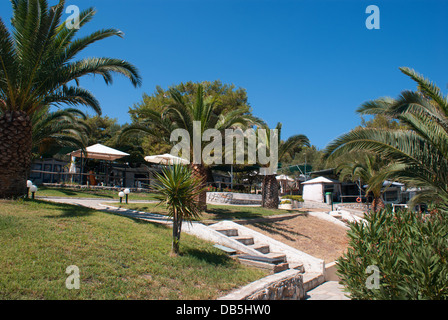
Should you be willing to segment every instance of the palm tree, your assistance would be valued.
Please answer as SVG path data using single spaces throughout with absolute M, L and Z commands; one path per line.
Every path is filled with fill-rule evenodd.
M 87 123 L 85 123 L 86 115 L 78 109 L 70 108 L 58 110 L 50 113 L 47 107 L 33 114 L 31 119 L 32 125 L 32 149 L 33 157 L 36 157 L 45 153 L 51 149 L 69 146 L 84 149 L 87 145 L 87 137 L 90 129 Z
M 366 195 L 371 194 L 373 198 L 372 205 L 372 211 L 377 212 L 385 207 L 382 197 L 387 188 L 384 184 L 393 171 L 392 169 L 396 166 L 394 163 L 388 163 L 375 154 L 365 154 L 363 161 L 353 160 L 355 161 L 341 163 L 337 168 L 340 172 L 340 179 L 342 180 L 347 177 L 351 177 L 352 181 L 359 180 L 368 185 L 366 192 Z
M 190 137 L 190 153 L 189 158 L 194 159 L 193 151 L 194 151 L 193 139 L 195 132 L 194 127 L 194 123 L 200 123 L 200 130 L 195 133 L 202 137 L 204 132 L 208 129 L 215 129 L 223 133 L 225 129 L 236 128 L 245 128 L 252 125 L 262 123 L 262 121 L 248 113 L 249 107 L 244 107 L 238 108 L 231 111 L 220 113 L 216 110 L 222 110 L 218 96 L 205 96 L 203 86 L 199 84 L 195 94 L 195 98 L 191 101 L 182 95 L 180 91 L 174 88 L 169 89 L 171 103 L 165 106 L 162 112 L 154 110 L 145 110 L 145 117 L 141 117 L 146 119 L 137 124 L 132 125 L 123 130 L 123 135 L 134 132 L 143 131 L 165 142 L 169 142 L 171 134 L 175 129 L 184 129 Z M 199 163 L 189 162 L 194 176 L 198 178 L 202 183 L 203 190 L 198 197 L 198 201 L 202 210 L 206 210 L 206 192 L 205 188 L 207 179 L 207 165 L 201 159 L 197 159 Z M 201 156 L 206 143 L 201 138 L 200 145 Z
M 193 176 L 191 169 L 187 166 L 179 165 L 174 165 L 163 169 L 162 174 L 156 173 L 156 182 L 154 188 L 157 193 L 156 198 L 160 199 L 160 204 L 164 203 L 168 211 L 169 217 L 173 219 L 173 231 L 172 252 L 177 255 L 179 252 L 179 247 L 182 225 L 182 221 L 192 221 L 200 216 L 201 210 L 197 197 L 202 191 L 202 182 Z
M 405 129 L 388 130 L 370 129 L 355 130 L 343 135 L 335 140 L 327 147 L 326 152 L 327 157 L 334 157 L 352 150 L 365 150 L 379 154 L 385 159 L 397 163 L 391 174 L 396 180 L 418 187 L 424 190 L 412 202 L 430 201 L 443 209 L 448 209 L 448 98 L 443 96 L 440 90 L 436 85 L 413 70 L 408 68 L 400 68 L 401 71 L 415 81 L 418 85 L 418 91 L 403 91 L 397 99 L 383 98 L 365 103 L 356 111 L 361 114 L 381 114 L 398 120 L 404 125 Z
M 91 92 L 79 86 L 79 78 L 88 75 L 101 75 L 106 83 L 110 84 L 114 73 L 122 74 L 129 79 L 134 86 L 138 86 L 142 83 L 136 68 L 124 60 L 111 58 L 85 58 L 75 61 L 75 56 L 90 45 L 100 40 L 114 36 L 122 36 L 121 32 L 115 29 L 104 29 L 81 38 L 75 38 L 78 31 L 94 17 L 95 10 L 90 8 L 81 12 L 79 16 L 79 28 L 68 28 L 63 20 L 65 0 L 61 0 L 55 5 L 49 8 L 47 0 L 11 0 L 13 12 L 11 21 L 12 29 L 11 33 L 0 18 L 0 155 L 0 198 L 18 197 L 26 194 L 26 174 L 30 166 L 32 142 L 32 116 L 47 106 L 66 104 L 74 107 L 84 105 L 93 108 L 97 113 L 101 112 L 100 105 Z
M 257 129 L 257 133 L 263 142 L 263 147 L 266 147 L 269 153 L 274 152 L 274 145 L 271 139 L 276 137 L 278 139 L 277 144 L 278 151 L 277 158 L 280 163 L 283 160 L 288 156 L 293 157 L 292 153 L 300 149 L 305 146 L 310 146 L 309 140 L 305 135 L 301 134 L 291 136 L 285 141 L 281 140 L 281 134 L 282 124 L 278 123 L 275 129 L 277 134 L 272 137 L 269 133 L 269 129 L 266 125 L 258 128 L 266 129 L 262 135 L 261 135 Z M 263 176 L 262 187 L 262 206 L 264 207 L 277 209 L 279 204 L 279 196 L 278 192 L 279 186 L 278 182 L 276 178 L 276 173 L 268 173 Z

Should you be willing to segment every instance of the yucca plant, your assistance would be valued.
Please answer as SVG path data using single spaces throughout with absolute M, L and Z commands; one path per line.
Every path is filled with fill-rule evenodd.
M 396 163 L 392 171 L 391 177 L 412 186 L 421 188 L 422 192 L 413 199 L 414 204 L 427 201 L 437 205 L 440 209 L 448 210 L 448 99 L 435 84 L 410 68 L 400 68 L 401 71 L 415 81 L 418 86 L 418 91 L 403 91 L 397 99 L 387 98 L 382 98 L 364 103 L 356 112 L 365 115 L 384 115 L 390 118 L 397 119 L 406 129 L 364 129 L 354 130 L 334 140 L 326 149 L 326 156 L 331 158 L 355 150 L 363 150 L 376 153 L 388 161 Z
M 79 78 L 88 75 L 101 75 L 107 84 L 112 83 L 112 74 L 121 74 L 128 78 L 135 87 L 141 85 L 141 78 L 136 68 L 124 60 L 112 58 L 86 58 L 75 60 L 76 56 L 91 44 L 113 36 L 123 36 L 121 31 L 114 29 L 104 29 L 80 38 L 75 38 L 76 34 L 95 16 L 95 11 L 92 7 L 79 13 L 79 25 L 75 28 L 68 27 L 63 20 L 65 1 L 61 0 L 55 5 L 50 7 L 47 0 L 11 0 L 13 12 L 11 21 L 12 31 L 8 30 L 4 22 L 0 18 L 0 185 L 0 198 L 20 197 L 26 194 L 27 173 L 30 167 L 32 143 L 32 117 L 44 107 L 64 104 L 74 108 L 81 105 L 88 106 L 100 114 L 101 110 L 99 103 L 92 93 L 79 86 Z
M 202 181 L 194 176 L 190 167 L 182 165 L 173 165 L 163 169 L 162 174 L 156 173 L 156 182 L 154 186 L 156 193 L 155 197 L 160 200 L 160 204 L 166 206 L 168 216 L 173 220 L 173 231 L 172 252 L 179 255 L 179 246 L 183 221 L 191 221 L 200 217 L 201 211 L 201 207 L 197 197 L 203 192 Z

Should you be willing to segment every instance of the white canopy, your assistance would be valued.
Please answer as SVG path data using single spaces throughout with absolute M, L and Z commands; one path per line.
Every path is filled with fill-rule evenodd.
M 82 157 L 93 159 L 107 160 L 111 160 L 111 161 L 122 158 L 122 157 L 129 156 L 129 154 L 100 144 L 96 144 L 86 148 L 86 151 L 83 153 L 81 149 L 70 153 L 71 157 L 81 157 L 81 151 L 82 153 Z
M 189 161 L 186 160 L 182 158 L 174 156 L 170 154 L 163 154 L 161 155 L 157 155 L 147 156 L 143 159 L 148 162 L 165 165 L 182 164 L 189 164 Z
M 294 179 L 286 175 L 278 175 L 280 176 L 276 176 L 276 179 L 280 181 L 295 181 Z

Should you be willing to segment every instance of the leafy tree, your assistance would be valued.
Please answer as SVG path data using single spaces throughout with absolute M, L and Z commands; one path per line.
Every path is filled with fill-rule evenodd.
M 47 0 L 11 0 L 13 12 L 11 23 L 13 31 L 9 32 L 4 22 L 0 18 L 0 129 L 0 180 L 0 198 L 18 197 L 26 194 L 26 181 L 31 162 L 32 136 L 32 116 L 47 106 L 66 104 L 72 107 L 87 106 L 99 113 L 101 112 L 99 103 L 91 92 L 79 86 L 79 78 L 88 75 L 101 75 L 107 84 L 112 83 L 113 74 L 121 74 L 128 78 L 135 87 L 142 83 L 136 67 L 121 59 L 107 58 L 86 58 L 75 60 L 76 56 L 92 43 L 114 36 L 122 36 L 121 32 L 115 29 L 103 29 L 80 38 L 75 38 L 76 34 L 95 16 L 95 10 L 90 8 L 81 12 L 79 19 L 79 28 L 68 28 L 63 20 L 65 0 L 60 0 L 56 5 L 49 7 Z
M 417 203 L 426 201 L 437 204 L 443 210 L 448 210 L 448 124 L 448 100 L 436 85 L 413 70 L 408 68 L 399 68 L 403 73 L 411 78 L 418 84 L 418 91 L 403 91 L 397 99 L 387 98 L 382 98 L 364 103 L 356 112 L 366 115 L 373 115 L 380 114 L 397 120 L 405 125 L 407 129 L 392 129 L 388 130 L 371 128 L 360 130 L 354 130 L 336 139 L 327 147 L 326 155 L 332 157 L 354 150 L 365 150 L 379 154 L 385 159 L 397 164 L 391 176 L 395 179 L 413 186 L 422 188 L 422 192 L 412 200 Z
M 189 95 L 183 95 L 182 92 L 174 88 L 169 89 L 169 101 L 162 109 L 162 111 L 146 108 L 143 112 L 140 121 L 124 129 L 123 136 L 135 132 L 145 132 L 157 140 L 169 144 L 173 144 L 169 141 L 172 132 L 176 129 L 184 129 L 190 136 L 190 152 L 189 159 L 193 161 L 193 150 L 194 122 L 199 121 L 201 125 L 199 134 L 202 138 L 204 132 L 208 129 L 216 129 L 223 133 L 226 129 L 240 127 L 246 127 L 258 123 L 260 120 L 249 114 L 248 107 L 240 107 L 228 112 L 222 112 L 226 109 L 221 105 L 220 96 L 206 96 L 202 85 L 198 84 L 194 99 L 190 99 Z M 201 159 L 199 164 L 192 161 L 190 165 L 194 175 L 201 181 L 205 188 L 207 177 L 207 167 Z M 206 192 L 204 188 L 200 195 L 198 200 L 202 210 L 206 210 Z M 207 143 L 201 140 L 201 153 Z
M 172 103 L 171 94 L 171 90 L 175 90 L 181 94 L 186 103 L 192 103 L 196 98 L 196 93 L 199 86 L 201 86 L 205 96 L 211 96 L 215 97 L 214 110 L 214 114 L 221 114 L 235 110 L 242 109 L 246 109 L 245 113 L 251 116 L 251 109 L 248 100 L 246 90 L 242 88 L 237 88 L 232 84 L 224 84 L 219 79 L 212 82 L 204 81 L 199 83 L 190 81 L 172 86 L 167 89 L 157 86 L 153 94 L 149 95 L 145 93 L 141 102 L 135 104 L 129 110 L 133 125 L 143 125 L 148 128 L 153 124 L 147 120 L 152 118 L 151 112 L 155 112 L 162 113 L 166 106 Z M 172 147 L 170 141 L 164 141 L 157 137 L 147 135 L 143 140 L 143 147 L 145 155 L 168 153 Z
M 173 165 L 162 170 L 162 174 L 156 173 L 156 183 L 154 187 L 157 193 L 155 196 L 160 202 L 166 206 L 169 217 L 173 219 L 173 231 L 172 252 L 177 255 L 179 252 L 179 246 L 183 221 L 190 221 L 199 217 L 201 213 L 201 207 L 197 200 L 199 195 L 202 191 L 202 182 L 194 176 L 190 168 L 182 165 Z

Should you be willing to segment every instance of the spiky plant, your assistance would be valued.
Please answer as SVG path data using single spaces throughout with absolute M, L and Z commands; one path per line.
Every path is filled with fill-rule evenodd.
M 91 44 L 113 36 L 123 36 L 121 31 L 114 29 L 104 29 L 80 38 L 75 38 L 76 34 L 95 16 L 95 11 L 92 7 L 79 13 L 79 28 L 68 27 L 63 19 L 65 1 L 61 0 L 55 5 L 50 7 L 47 0 L 11 0 L 13 13 L 11 21 L 12 31 L 8 30 L 4 22 L 0 19 L 0 158 L 0 198 L 18 197 L 26 194 L 27 173 L 30 167 L 32 143 L 32 116 L 47 106 L 65 104 L 75 108 L 81 105 L 90 107 L 98 113 L 102 112 L 99 103 L 92 93 L 79 86 L 79 78 L 88 75 L 101 75 L 107 84 L 112 83 L 112 74 L 121 74 L 128 78 L 135 87 L 141 85 L 141 78 L 136 68 L 124 60 L 112 58 L 86 58 L 75 60 L 76 56 Z
M 183 221 L 191 221 L 198 218 L 201 213 L 201 208 L 198 200 L 198 196 L 202 191 L 202 181 L 193 175 L 192 171 L 188 166 L 180 165 L 174 165 L 169 167 L 164 168 L 161 174 L 156 173 L 156 181 L 154 188 L 157 193 L 155 197 L 160 200 L 160 204 L 166 206 L 169 216 L 173 221 L 173 232 L 172 251 L 175 255 L 179 253 L 179 246 Z

